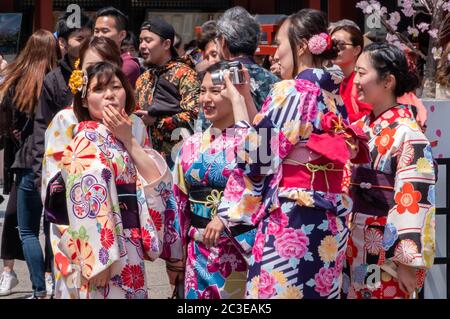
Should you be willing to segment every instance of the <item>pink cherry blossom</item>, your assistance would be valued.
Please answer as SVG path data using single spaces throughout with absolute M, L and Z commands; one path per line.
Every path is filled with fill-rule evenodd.
M 397 26 L 400 21 L 400 14 L 397 12 L 392 12 L 394 13 L 390 13 L 390 17 L 389 20 L 385 21 L 392 27 L 393 30 L 397 30 Z
M 436 39 L 438 38 L 438 34 L 439 30 L 435 28 L 433 29 L 428 31 L 428 34 L 432 37 Z
M 413 1 L 411 0 L 403 0 L 402 7 L 403 7 L 402 11 L 405 16 L 408 17 L 412 17 L 415 13 L 415 11 L 413 7 Z
M 429 24 L 424 22 L 422 22 L 416 26 L 418 27 L 417 28 L 422 32 L 424 32 L 428 30 L 429 28 Z
M 419 30 L 416 28 L 409 26 L 408 27 L 407 32 L 414 37 L 418 37 L 419 35 Z

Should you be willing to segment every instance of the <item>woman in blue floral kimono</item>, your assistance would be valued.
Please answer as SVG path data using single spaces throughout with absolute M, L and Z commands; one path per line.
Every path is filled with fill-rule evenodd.
M 239 94 L 228 84 L 228 94 L 233 100 L 233 108 L 237 127 L 248 128 L 246 140 L 238 149 L 236 162 L 227 184 L 218 214 L 229 231 L 244 224 L 258 226 L 254 244 L 239 235 L 234 237 L 244 252 L 250 253 L 246 298 L 339 298 L 348 231 L 346 218 L 352 205 L 342 189 L 344 178 L 344 167 L 351 157 L 357 160 L 368 160 L 364 147 L 358 147 L 361 132 L 348 126 L 345 108 L 339 94 L 339 81 L 322 67 L 324 61 L 336 56 L 336 46 L 326 32 L 327 22 L 323 13 L 315 10 L 305 9 L 290 16 L 280 27 L 277 37 L 278 47 L 275 57 L 280 60 L 283 81 L 275 84 L 262 109 L 253 120 L 253 126 L 245 120 L 250 118 Z
M 162 250 L 164 212 L 166 199 L 165 195 L 171 186 L 171 176 L 163 158 L 155 150 L 142 148 L 132 134 L 131 125 L 128 115 L 134 108 L 134 101 L 131 86 L 123 73 L 117 66 L 102 62 L 89 67 L 83 80 L 83 90 L 75 95 L 74 111 L 79 123 L 75 129 L 76 135 L 63 154 L 61 175 L 66 186 L 67 224 L 57 245 L 55 261 L 60 271 L 56 281 L 56 297 L 63 298 L 102 299 L 121 298 L 147 298 L 147 288 L 144 264 L 145 259 L 154 260 L 159 257 Z
M 217 233 L 217 237 L 212 236 L 211 228 L 222 224 L 216 215 L 219 202 L 231 171 L 230 163 L 234 160 L 236 146 L 245 136 L 245 129 L 233 129 L 234 119 L 231 103 L 220 94 L 224 86 L 212 84 L 211 73 L 223 69 L 226 63 L 220 62 L 207 69 L 201 87 L 200 100 L 205 116 L 212 124 L 205 132 L 198 132 L 184 142 L 175 161 L 173 172 L 174 180 L 174 196 L 165 214 L 166 218 L 165 242 L 162 257 L 167 260 L 169 276 L 173 279 L 176 274 L 170 272 L 178 267 L 182 273 L 185 265 L 185 297 L 189 299 L 215 299 L 244 298 L 247 269 L 246 261 L 226 233 Z
M 362 118 L 356 125 L 360 126 L 369 138 L 369 147 L 372 159 L 371 163 L 357 166 L 352 170 L 351 193 L 354 203 L 352 211 L 351 233 L 347 250 L 348 273 L 350 284 L 348 292 L 348 299 L 386 299 L 409 298 L 423 286 L 426 270 L 433 265 L 435 250 L 435 172 L 430 144 L 416 120 L 415 110 L 411 106 L 398 104 L 397 97 L 414 90 L 419 82 L 414 70 L 410 70 L 404 53 L 395 46 L 377 43 L 367 46 L 357 61 L 355 81 L 360 100 L 373 105 L 372 113 Z

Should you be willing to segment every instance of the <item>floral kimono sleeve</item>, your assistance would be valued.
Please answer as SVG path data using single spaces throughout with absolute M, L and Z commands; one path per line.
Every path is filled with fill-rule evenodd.
M 273 89 L 266 100 L 262 108 L 261 112 L 256 115 L 252 127 L 245 122 L 239 122 L 236 126 L 248 128 L 247 135 L 243 143 L 238 147 L 237 154 L 237 169 L 242 170 L 247 176 L 254 177 L 259 177 L 273 174 L 277 172 L 281 163 L 295 145 L 302 139 L 306 139 L 312 131 L 312 122 L 317 114 L 318 101 L 318 97 L 320 93 L 320 88 L 311 82 L 306 80 L 292 80 L 280 82 L 275 84 Z
M 158 179 L 149 184 L 139 175 L 137 192 L 138 192 L 138 198 L 142 198 L 139 194 L 141 190 L 139 185 L 142 185 L 145 196 L 145 205 L 142 205 L 142 210 L 140 213 L 140 221 L 144 252 L 145 252 L 151 261 L 155 260 L 159 257 L 163 249 L 165 214 L 167 199 L 171 191 L 172 183 L 172 177 L 169 169 L 164 159 L 159 153 L 152 149 L 146 149 L 146 152 L 150 158 L 154 161 L 161 175 Z
M 242 224 L 249 225 L 255 225 L 266 214 L 278 207 L 278 195 L 277 186 L 282 175 L 281 164 L 296 144 L 307 140 L 313 129 L 313 121 L 317 118 L 318 98 L 321 89 L 311 82 L 303 80 L 277 82 L 266 100 L 260 113 L 256 115 L 253 127 L 244 122 L 237 123 L 238 127 L 247 128 L 246 136 L 236 148 L 236 162 L 228 180 L 222 201 L 219 207 L 219 215 L 227 227 L 229 221 L 236 225 Z
M 73 108 L 67 108 L 60 111 L 53 118 L 45 132 L 45 144 L 42 165 L 41 197 L 43 202 L 45 202 L 46 191 L 49 180 L 59 172 L 61 168 L 61 161 L 65 148 L 69 145 L 73 138 L 74 134 L 74 129 L 78 122 L 73 112 Z
M 188 187 L 184 177 L 184 173 L 181 161 L 183 154 L 183 149 L 181 149 L 177 157 L 172 171 L 173 179 L 173 188 L 167 205 L 167 209 L 165 213 L 165 222 L 164 249 L 161 257 L 168 261 L 173 262 L 183 260 L 185 255 L 188 237 L 188 232 L 190 225 L 190 205 L 188 193 Z
M 433 263 L 435 251 L 435 173 L 430 143 L 416 124 L 414 128 L 402 125 L 395 129 L 400 131 L 395 136 L 399 136 L 399 144 L 394 143 L 393 147 L 398 147 L 397 164 L 395 179 L 394 207 L 389 211 L 383 241 L 383 247 L 386 252 L 386 258 L 410 266 L 425 268 L 430 268 Z
M 103 271 L 119 260 L 124 248 L 119 242 L 123 232 L 114 171 L 108 162 L 101 159 L 101 152 L 97 145 L 90 141 L 82 132 L 75 137 L 64 152 L 62 173 L 66 186 L 67 209 L 69 220 L 69 226 L 62 236 L 58 245 L 63 254 L 70 258 L 69 262 L 75 265 L 74 269 L 79 269 L 84 278 L 89 279 Z

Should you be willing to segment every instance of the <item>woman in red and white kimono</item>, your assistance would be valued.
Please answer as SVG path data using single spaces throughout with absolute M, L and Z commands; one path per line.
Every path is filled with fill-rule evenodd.
M 402 105 L 397 102 L 397 97 L 414 90 L 418 84 L 418 76 L 408 70 L 408 65 L 404 52 L 392 45 L 375 43 L 366 47 L 357 62 L 355 81 L 359 99 L 373 106 L 372 113 L 363 118 L 355 124 L 362 128 L 368 137 L 372 160 L 370 164 L 363 164 L 353 168 L 351 193 L 354 203 L 352 213 L 351 232 L 346 253 L 350 278 L 348 298 L 368 299 L 409 298 L 423 285 L 426 270 L 432 266 L 435 252 L 435 172 L 430 143 L 423 133 L 410 105 Z

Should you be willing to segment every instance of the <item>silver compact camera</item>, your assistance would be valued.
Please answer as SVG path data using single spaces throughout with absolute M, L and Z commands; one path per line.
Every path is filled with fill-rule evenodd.
M 211 75 L 212 81 L 214 85 L 221 85 L 225 84 L 225 80 L 224 78 L 226 69 L 227 71 L 228 69 L 230 75 L 231 81 L 234 84 L 240 84 L 245 83 L 245 79 L 243 71 L 243 67 L 241 63 L 238 61 L 232 61 L 234 62 L 229 62 L 225 68 L 214 72 Z

